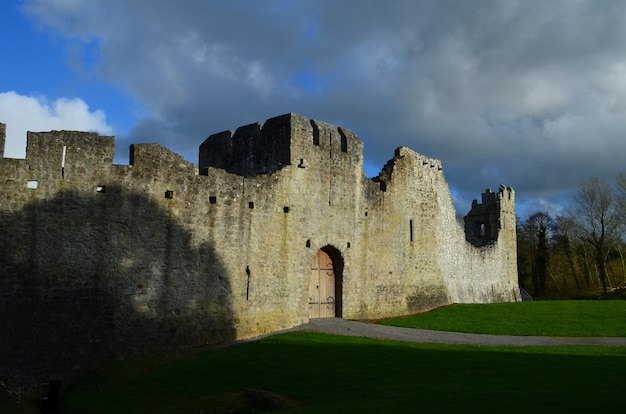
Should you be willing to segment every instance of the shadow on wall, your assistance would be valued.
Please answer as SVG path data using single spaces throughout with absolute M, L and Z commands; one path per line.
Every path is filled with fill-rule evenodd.
M 106 188 L 106 194 L 63 192 L 51 199 L 34 201 L 18 213 L 0 215 L 0 354 L 0 378 L 8 381 L 11 387 L 43 384 L 53 379 L 67 381 L 87 370 L 106 362 L 142 353 L 230 340 L 235 337 L 231 304 L 231 285 L 212 245 L 195 242 L 166 205 L 160 206 L 147 197 L 118 188 Z

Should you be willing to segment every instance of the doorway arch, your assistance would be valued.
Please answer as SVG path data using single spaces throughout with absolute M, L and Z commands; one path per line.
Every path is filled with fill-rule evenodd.
M 318 250 L 313 259 L 309 284 L 309 318 L 342 317 L 342 300 L 343 270 L 344 264 L 343 259 L 339 250 L 329 245 Z

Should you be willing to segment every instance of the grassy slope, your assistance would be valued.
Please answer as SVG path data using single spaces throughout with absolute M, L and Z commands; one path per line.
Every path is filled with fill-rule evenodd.
M 381 321 L 382 324 L 395 326 L 474 333 L 518 335 L 577 336 L 626 336 L 626 301 L 538 301 L 534 302 L 503 303 L 491 304 L 462 304 L 443 307 L 426 313 L 400 318 L 395 318 Z
M 242 393 L 246 388 L 255 387 L 274 392 L 299 402 L 298 410 L 302 412 L 512 412 L 611 412 L 621 410 L 626 389 L 622 374 L 626 371 L 626 347 L 492 347 L 415 344 L 303 332 L 297 332 L 270 337 L 263 340 L 206 352 L 186 358 L 170 359 L 157 356 L 137 358 L 113 365 L 87 378 L 71 390 L 66 399 L 68 413 L 173 413 L 228 412 L 234 407 L 250 409 Z M 564 301 L 482 305 L 455 305 L 403 320 L 411 326 L 433 328 L 496 333 L 566 335 L 625 335 L 625 302 L 570 302 Z

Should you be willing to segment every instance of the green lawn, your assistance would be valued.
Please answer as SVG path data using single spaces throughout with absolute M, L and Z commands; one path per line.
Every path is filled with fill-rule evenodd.
M 140 357 L 117 363 L 89 376 L 70 390 L 65 399 L 64 414 L 113 413 L 198 413 L 247 412 L 255 405 L 244 397 L 244 390 L 251 388 L 262 389 L 279 395 L 292 404 L 297 412 L 342 413 L 350 412 L 437 413 L 619 412 L 623 410 L 626 391 L 626 347 L 501 347 L 419 344 L 302 332 L 292 332 L 226 348 L 207 351 L 191 356 L 175 358 L 160 356 Z M 487 305 L 483 308 L 471 306 L 463 309 L 466 314 L 491 308 L 493 319 L 499 319 L 503 311 L 499 305 Z M 623 314 L 605 314 L 600 324 L 621 326 Z M 595 314 L 585 301 L 579 304 L 563 302 L 563 308 L 581 313 L 584 308 Z M 551 333 L 562 324 L 559 317 L 544 319 L 544 330 Z M 525 314 L 533 314 L 535 305 L 543 310 L 543 302 L 532 302 Z M 606 311 L 605 302 L 588 302 L 599 306 Z
M 626 336 L 626 301 L 536 301 L 528 302 L 485 304 L 462 304 L 446 306 L 429 312 L 411 316 L 380 321 L 384 325 L 462 332 L 507 335 L 556 336 Z

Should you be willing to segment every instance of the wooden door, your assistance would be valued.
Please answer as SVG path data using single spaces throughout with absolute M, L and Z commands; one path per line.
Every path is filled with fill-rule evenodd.
M 316 318 L 335 317 L 335 276 L 331 258 L 323 251 L 319 249 L 313 260 L 309 291 L 309 318 Z

